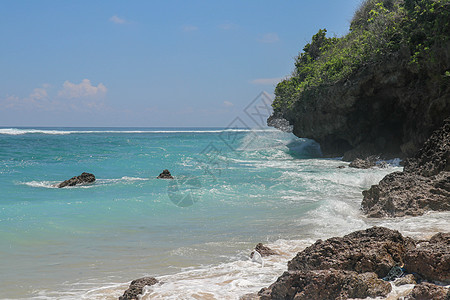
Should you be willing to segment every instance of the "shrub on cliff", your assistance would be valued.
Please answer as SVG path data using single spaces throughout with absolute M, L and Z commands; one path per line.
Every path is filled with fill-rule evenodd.
M 350 32 L 341 38 L 326 37 L 326 29 L 321 29 L 304 48 L 295 60 L 295 68 L 291 77 L 280 82 L 275 89 L 275 99 L 272 105 L 275 111 L 282 112 L 290 109 L 296 101 L 307 101 L 323 87 L 344 80 L 362 66 L 384 61 L 387 57 L 394 55 L 405 62 L 415 72 L 435 73 L 440 84 L 448 84 L 449 79 L 448 70 L 441 75 L 439 66 L 440 56 L 448 54 L 448 47 L 450 32 L 450 0 L 366 0 L 355 13 L 350 26 Z

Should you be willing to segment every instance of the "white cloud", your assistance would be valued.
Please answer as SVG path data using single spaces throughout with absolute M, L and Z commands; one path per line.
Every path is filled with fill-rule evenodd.
M 190 32 L 198 30 L 198 27 L 193 25 L 183 25 L 182 28 L 183 31 L 186 32 Z
M 45 84 L 39 88 L 35 88 L 27 97 L 21 98 L 14 95 L 8 96 L 0 102 L 0 108 L 9 109 L 35 109 L 50 110 L 53 102 L 49 98 L 47 90 L 51 85 Z
M 58 96 L 64 98 L 72 99 L 73 98 L 100 98 L 104 96 L 107 92 L 107 88 L 101 83 L 96 86 L 91 85 L 90 80 L 84 78 L 80 84 L 71 83 L 70 81 L 65 81 L 62 89 L 58 92 Z
M 275 43 L 279 41 L 280 40 L 278 34 L 276 33 L 267 33 L 258 39 L 259 42 L 264 43 Z
M 125 24 L 126 22 L 126 20 L 117 16 L 118 15 L 115 15 L 113 16 L 108 20 L 116 24 Z
M 260 78 L 252 80 L 251 83 L 257 85 L 273 85 L 277 84 L 285 78 L 280 77 L 278 78 Z
M 239 26 L 233 23 L 224 23 L 219 25 L 219 28 L 223 30 L 233 30 L 238 28 Z
M 229 101 L 224 101 L 223 103 L 225 107 L 231 107 L 235 105 L 231 102 Z

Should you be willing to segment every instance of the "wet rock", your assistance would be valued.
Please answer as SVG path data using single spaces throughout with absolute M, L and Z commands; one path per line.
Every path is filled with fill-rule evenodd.
M 349 167 L 353 168 L 366 169 L 376 166 L 377 157 L 372 156 L 370 157 L 365 158 L 367 159 L 363 159 L 357 158 L 350 163 L 349 166 Z
M 378 278 L 375 273 L 364 273 L 360 274 L 353 271 L 349 271 L 329 269 L 329 270 L 291 271 L 286 272 L 273 284 L 268 288 L 260 290 L 259 295 L 261 300 L 278 299 L 294 299 L 298 300 L 321 299 L 325 300 L 330 299 L 366 298 L 369 297 L 385 297 L 392 289 L 389 283 Z
M 398 231 L 392 230 L 382 227 L 373 227 L 368 229 L 354 232 L 343 237 L 337 237 L 331 238 L 325 241 L 319 240 L 311 246 L 300 252 L 288 263 L 288 271 L 301 270 L 299 271 L 326 269 L 330 268 L 344 270 L 355 271 L 359 273 L 374 272 L 381 278 L 387 275 L 392 267 L 398 265 L 402 266 L 406 250 L 414 248 L 414 242 L 412 239 L 403 237 Z
M 68 186 L 82 185 L 89 184 L 95 182 L 96 179 L 94 175 L 90 173 L 83 172 L 81 175 L 73 177 L 58 184 L 57 186 L 58 188 L 62 188 Z
M 400 286 L 408 284 L 415 284 L 417 283 L 414 275 L 412 274 L 408 274 L 404 276 L 397 279 L 393 282 L 395 286 Z
M 424 278 L 429 281 L 438 281 L 446 284 L 450 284 L 450 233 L 438 233 L 432 237 L 429 241 L 425 241 L 417 244 L 417 246 L 413 249 L 408 250 L 405 257 L 405 266 L 408 273 L 418 273 Z
M 439 211 L 446 211 L 450 210 L 450 118 L 448 118 L 440 129 L 435 131 L 413 158 L 406 161 L 404 171 L 392 173 L 383 178 L 378 185 L 374 185 L 368 190 L 363 192 L 364 198 L 361 205 L 363 212 L 370 217 L 395 217 L 409 215 L 415 216 L 420 215 L 430 210 Z
M 442 172 L 437 175 L 430 177 L 424 177 L 416 174 L 403 172 L 395 172 L 385 176 L 378 185 L 374 185 L 368 190 L 363 192 L 364 197 L 361 206 L 362 210 L 369 217 L 399 217 L 407 215 L 414 216 L 421 215 L 430 210 L 439 211 L 446 211 L 450 210 L 450 172 Z
M 423 283 L 416 285 L 412 291 L 405 297 L 405 300 L 450 300 L 450 289 L 444 287 L 429 283 L 423 282 Z
M 246 294 L 240 297 L 239 300 L 260 300 L 260 296 L 256 293 L 248 293 L 250 294 Z
M 161 172 L 157 178 L 160 179 L 174 179 L 169 170 L 168 169 L 164 169 L 162 173 Z
M 255 251 L 259 252 L 259 254 L 263 257 L 273 255 L 279 254 L 277 252 L 273 250 L 268 247 L 263 245 L 262 243 L 258 243 L 255 248 Z M 253 250 L 251 254 L 250 253 L 250 258 L 253 258 L 254 252 Z
M 153 277 L 142 277 L 144 278 L 137 279 L 132 281 L 129 287 L 124 293 L 123 295 L 119 297 L 119 300 L 139 300 L 138 296 L 142 294 L 145 286 L 150 286 L 155 284 L 159 281 Z

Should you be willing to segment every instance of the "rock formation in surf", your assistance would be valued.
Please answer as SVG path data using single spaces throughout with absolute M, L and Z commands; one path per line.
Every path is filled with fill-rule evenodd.
M 81 175 L 73 177 L 58 184 L 57 187 L 60 188 L 66 187 L 69 186 L 82 185 L 89 184 L 95 182 L 96 179 L 94 175 L 90 173 L 83 172 Z
M 368 190 L 363 192 L 364 198 L 361 205 L 363 211 L 370 217 L 399 217 L 407 215 L 418 216 L 430 210 L 439 211 L 446 211 L 450 210 L 450 117 L 444 121 L 444 125 L 439 129 L 433 133 L 420 150 L 411 158 L 406 161 L 403 172 L 396 172 L 389 174 L 382 179 L 379 184 L 373 186 Z
M 146 286 L 150 286 L 155 284 L 159 281 L 153 277 L 144 277 L 132 281 L 129 287 L 124 293 L 123 295 L 119 297 L 119 300 L 136 300 L 140 299 L 140 295 L 142 295 L 144 287 Z
M 450 255 L 450 234 L 440 233 L 434 236 L 428 241 L 416 241 L 408 237 L 404 237 L 397 231 L 381 227 L 373 227 L 366 230 L 357 231 L 342 237 L 334 237 L 324 241 L 320 240 L 296 255 L 288 264 L 288 271 L 284 273 L 270 287 L 262 289 L 257 295 L 253 294 L 246 295 L 244 299 L 337 299 L 379 297 L 385 297 L 391 290 L 391 285 L 385 280 L 394 268 L 398 268 L 403 274 L 413 274 L 414 280 L 408 277 L 408 282 L 423 281 L 428 281 L 427 288 L 433 293 L 446 293 L 432 282 L 436 281 L 449 285 Z M 417 294 L 426 288 L 417 287 L 419 291 L 413 293 Z
M 165 169 L 162 171 L 163 172 L 159 174 L 157 178 L 160 179 L 174 179 L 169 170 L 168 169 Z

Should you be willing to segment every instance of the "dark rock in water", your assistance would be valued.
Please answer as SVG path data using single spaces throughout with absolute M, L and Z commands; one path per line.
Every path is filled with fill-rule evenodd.
M 138 295 L 142 294 L 143 290 L 145 286 L 150 286 L 155 284 L 159 281 L 153 277 L 142 277 L 144 278 L 137 279 L 132 281 L 129 287 L 124 293 L 123 295 L 119 297 L 119 300 L 136 300 L 138 299 Z
M 369 217 L 399 217 L 407 215 L 416 216 L 421 215 L 430 210 L 439 211 L 445 211 L 450 210 L 450 172 L 441 172 L 440 174 L 430 177 L 425 177 L 410 173 L 402 172 L 394 172 L 384 177 L 378 185 L 373 185 L 369 190 L 363 191 L 364 198 L 361 204 L 362 211 Z
M 159 174 L 160 175 L 156 178 L 161 179 L 174 179 L 173 177 L 168 169 L 164 169 L 166 170 L 163 170 L 163 172 Z
M 405 297 L 405 300 L 450 300 L 450 289 L 445 287 L 425 282 L 421 282 L 423 283 L 416 285 L 412 291 Z
M 375 273 L 358 273 L 353 271 L 349 271 L 329 269 L 329 270 L 291 271 L 286 272 L 273 284 L 269 288 L 260 290 L 259 295 L 261 300 L 278 299 L 294 299 L 298 300 L 323 299 L 339 299 L 377 297 L 384 297 L 393 289 L 389 283 L 378 278 Z
M 263 245 L 262 243 L 258 243 L 255 248 L 256 251 L 263 257 L 273 255 L 279 254 L 277 252 L 273 250 L 268 247 Z M 254 254 L 254 252 L 253 251 L 250 255 L 250 258 L 252 258 Z
M 340 169 L 344 169 L 346 167 L 343 165 L 341 165 L 336 168 Z
M 58 188 L 62 188 L 67 186 L 71 186 L 89 184 L 95 182 L 95 180 L 96 180 L 94 175 L 90 173 L 83 172 L 81 175 L 73 177 L 70 179 L 66 180 L 62 182 L 57 185 Z
M 357 158 L 350 163 L 349 166 L 350 167 L 354 168 L 367 169 L 376 166 L 377 157 L 373 156 L 369 157 L 365 158 L 367 159 L 363 159 Z
M 374 185 L 368 190 L 363 192 L 362 210 L 370 217 L 391 217 L 409 215 L 415 216 L 420 215 L 430 210 L 441 211 L 446 211 L 450 210 L 450 118 L 448 118 L 440 129 L 434 132 L 414 158 L 408 160 L 405 165 L 404 172 L 397 172 L 387 175 L 378 185 Z
M 302 271 L 309 270 L 319 270 L 332 268 L 344 270 L 355 271 L 359 273 L 374 272 L 381 278 L 385 277 L 393 266 L 402 265 L 405 256 L 406 250 L 414 248 L 414 240 L 404 237 L 397 231 L 381 227 L 373 227 L 368 229 L 354 232 L 343 237 L 337 237 L 331 238 L 325 241 L 320 240 L 296 255 L 292 260 L 288 262 L 288 271 L 298 270 Z
M 450 284 L 450 233 L 438 233 L 432 237 L 429 241 L 419 243 L 416 248 L 408 250 L 405 257 L 405 265 L 408 273 L 417 273 L 429 281 L 438 281 L 446 284 Z

